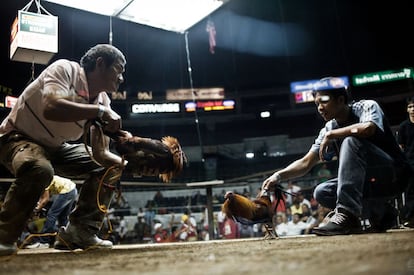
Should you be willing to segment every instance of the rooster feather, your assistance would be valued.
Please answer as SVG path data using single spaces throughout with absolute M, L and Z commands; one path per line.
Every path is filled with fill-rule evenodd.
M 282 187 L 278 185 L 275 189 L 276 204 L 273 208 L 272 202 L 266 190 L 259 193 L 256 198 L 252 200 L 244 196 L 229 191 L 224 195 L 225 200 L 222 206 L 222 211 L 227 217 L 232 218 L 243 224 L 252 225 L 252 224 L 263 223 L 266 231 L 265 239 L 276 239 L 278 236 L 274 228 L 273 220 L 273 216 L 278 205 L 281 200 L 284 202 L 284 198 L 282 193 L 286 193 L 282 189 Z
M 271 222 L 273 214 L 272 208 L 272 204 L 269 196 L 261 196 L 253 200 L 249 199 L 243 196 L 230 191 L 225 194 L 225 200 L 222 206 L 222 211 L 227 216 L 235 219 L 241 223 L 246 224 L 251 224 L 260 223 Z

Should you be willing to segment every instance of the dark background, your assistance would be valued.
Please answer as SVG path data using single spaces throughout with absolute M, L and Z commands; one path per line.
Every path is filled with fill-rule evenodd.
M 165 135 L 173 135 L 179 138 L 183 146 L 212 145 L 241 142 L 246 138 L 286 134 L 293 138 L 316 135 L 323 123 L 312 103 L 296 105 L 290 92 L 290 82 L 333 76 L 347 75 L 351 80 L 353 75 L 413 66 L 412 12 L 407 1 L 397 0 L 393 1 L 303 0 L 232 0 L 208 17 L 215 23 L 217 44 L 214 55 L 209 52 L 208 34 L 206 30 L 207 17 L 188 30 L 188 43 L 194 88 L 224 86 L 226 98 L 236 99 L 236 110 L 228 112 L 199 113 L 199 124 L 195 123 L 194 115 L 189 113 L 130 116 L 129 111 L 130 105 L 137 102 L 137 91 L 152 91 L 154 103 L 165 101 L 165 89 L 190 88 L 185 38 L 184 34 L 171 32 L 112 18 L 113 44 L 124 52 L 128 61 L 125 76 L 126 81 L 119 90 L 127 91 L 128 99 L 124 101 L 113 100 L 114 107 L 124 118 L 124 127 L 137 135 L 159 138 Z M 52 14 L 59 17 L 59 51 L 51 61 L 62 57 L 78 61 L 85 51 L 96 43 L 108 43 L 110 21 L 107 17 L 65 7 L 42 1 L 42 6 Z M 8 0 L 1 3 L 0 22 L 0 60 L 3 72 L 0 76 L 0 85 L 11 88 L 12 94 L 17 97 L 31 78 L 31 64 L 9 60 L 10 27 L 17 14 L 29 1 Z M 394 127 L 406 118 L 405 98 L 413 92 L 412 79 L 364 87 L 350 87 L 355 98 L 373 98 L 379 101 Z M 265 109 L 271 110 L 273 117 L 267 120 L 259 119 L 258 112 Z M 46 65 L 35 64 L 34 72 L 37 76 Z M 2 109 L 2 116 L 7 113 L 8 109 Z

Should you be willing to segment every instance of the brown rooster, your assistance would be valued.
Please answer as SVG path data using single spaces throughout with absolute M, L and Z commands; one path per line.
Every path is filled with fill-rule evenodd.
M 243 196 L 230 191 L 229 191 L 224 195 L 225 200 L 222 206 L 222 212 L 227 216 L 234 219 L 240 223 L 249 225 L 259 223 L 265 223 L 266 234 L 265 238 L 276 238 L 277 236 L 274 230 L 273 223 L 272 219 L 275 212 L 275 209 L 280 200 L 284 200 L 281 192 L 275 192 L 277 203 L 275 208 L 272 207 L 272 203 L 269 196 L 267 192 L 261 192 L 255 199 L 251 200 Z

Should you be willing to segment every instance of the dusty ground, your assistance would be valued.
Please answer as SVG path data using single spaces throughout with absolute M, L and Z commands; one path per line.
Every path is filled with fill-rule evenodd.
M 117 245 L 110 251 L 68 251 L 64 252 L 52 249 L 38 250 L 19 250 L 17 255 L 0 258 L 0 274 L 56 274 L 60 275 L 73 274 L 79 275 L 92 274 L 214 274 L 298 274 L 303 275 L 316 274 L 320 275 L 329 274 L 390 274 L 394 275 L 407 274 L 414 274 L 414 230 L 405 230 L 397 229 L 386 233 L 327 237 L 308 236 L 284 238 L 270 240 L 256 239 L 218 240 L 203 242 L 139 245 Z

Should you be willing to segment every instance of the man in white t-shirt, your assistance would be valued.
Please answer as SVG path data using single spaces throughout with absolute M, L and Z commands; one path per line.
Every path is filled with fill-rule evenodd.
M 108 93 L 116 92 L 123 81 L 123 76 L 126 60 L 122 52 L 114 46 L 107 44 L 98 44 L 90 49 L 84 54 L 79 63 L 63 59 L 53 62 L 32 82 L 24 90 L 9 114 L 0 124 L 0 161 L 16 178 L 8 190 L 3 207 L 0 212 L 0 256 L 13 254 L 17 251 L 16 242 L 42 193 L 51 181 L 55 173 L 73 179 L 80 178 L 85 180 L 83 184 L 75 210 L 70 214 L 68 226 L 59 232 L 54 248 L 63 249 L 112 248 L 112 242 L 98 238 L 96 234 L 101 226 L 105 213 L 103 205 L 107 208 L 114 192 L 111 186 L 119 179 L 124 163 L 121 157 L 111 152 L 109 148 L 110 138 L 103 133 L 122 132 L 126 137 L 132 134 L 121 130 L 121 117 L 111 109 Z M 90 131 L 89 139 L 90 149 L 83 142 L 75 143 Z M 99 189 L 102 175 L 109 175 L 105 178 L 103 187 Z M 111 167 L 118 167 L 111 170 L 109 174 L 104 173 Z M 100 122 L 102 128 L 95 125 L 96 120 Z

